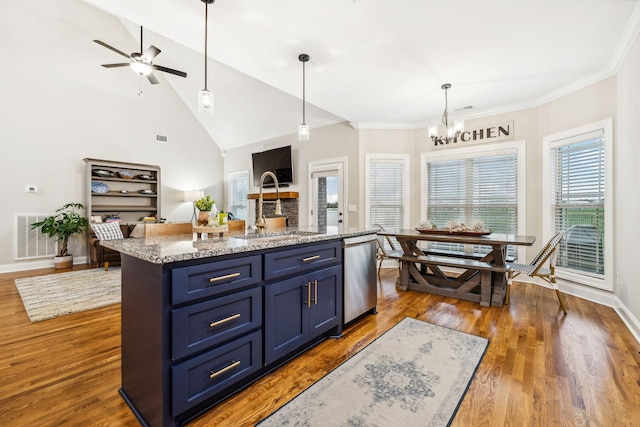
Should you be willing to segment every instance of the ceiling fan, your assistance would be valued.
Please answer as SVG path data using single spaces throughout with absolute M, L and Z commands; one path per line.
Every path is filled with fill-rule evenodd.
M 107 48 L 129 59 L 131 62 L 125 63 L 101 64 L 106 68 L 112 68 L 129 66 L 137 73 L 141 76 L 146 76 L 151 84 L 158 84 L 159 82 L 152 71 L 156 70 L 173 74 L 182 77 L 186 77 L 187 73 L 158 65 L 153 64 L 153 59 L 162 51 L 151 44 L 148 49 L 143 52 L 143 28 L 141 25 L 140 30 L 140 53 L 135 52 L 129 55 L 99 40 L 93 40 L 94 42 Z

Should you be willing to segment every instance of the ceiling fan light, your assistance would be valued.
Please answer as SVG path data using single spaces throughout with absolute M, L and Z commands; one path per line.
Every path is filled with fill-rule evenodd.
M 300 126 L 299 124 L 298 135 L 298 140 L 301 141 L 309 141 L 310 132 L 309 127 L 307 124 L 301 124 Z
M 142 62 L 131 62 L 130 66 L 134 71 L 142 76 L 146 76 L 150 74 L 152 71 L 152 69 L 150 65 Z
M 198 112 L 204 114 L 214 114 L 214 98 L 213 93 L 205 89 L 198 92 Z

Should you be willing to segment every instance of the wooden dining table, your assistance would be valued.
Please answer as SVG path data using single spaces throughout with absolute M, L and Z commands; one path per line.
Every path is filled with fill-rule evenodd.
M 537 238 L 533 236 L 494 233 L 487 234 L 473 233 L 450 233 L 442 231 L 422 232 L 412 229 L 388 229 L 384 231 L 377 231 L 378 235 L 394 237 L 403 249 L 389 256 L 401 262 L 401 271 L 396 283 L 400 290 L 410 289 L 479 302 L 481 306 L 502 306 L 505 297 L 508 267 L 507 262 L 507 245 L 532 246 Z M 419 243 L 424 241 L 471 245 L 490 246 L 491 250 L 485 254 L 469 252 L 438 251 L 420 247 Z

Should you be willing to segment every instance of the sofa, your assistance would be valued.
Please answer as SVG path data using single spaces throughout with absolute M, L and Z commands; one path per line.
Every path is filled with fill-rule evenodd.
M 90 254 L 90 265 L 93 267 L 99 267 L 103 264 L 106 271 L 110 265 L 120 265 L 120 253 L 111 249 L 105 248 L 100 244 L 100 240 L 92 230 L 88 237 L 88 243 Z M 136 224 L 119 224 L 122 234 L 124 238 L 129 238 Z

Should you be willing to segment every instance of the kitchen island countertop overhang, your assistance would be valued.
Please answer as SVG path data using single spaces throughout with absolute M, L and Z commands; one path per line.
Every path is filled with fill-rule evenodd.
M 262 233 L 250 232 L 232 232 L 226 233 L 220 238 L 216 237 L 205 239 L 195 238 L 188 235 L 165 236 L 150 238 L 134 238 L 115 240 L 101 241 L 100 244 L 105 247 L 119 252 L 155 264 L 162 264 L 250 252 L 273 248 L 282 248 L 286 247 L 371 234 L 375 234 L 377 230 L 363 229 L 350 229 L 346 231 L 321 233 L 302 227 L 288 228 L 284 230 Z

